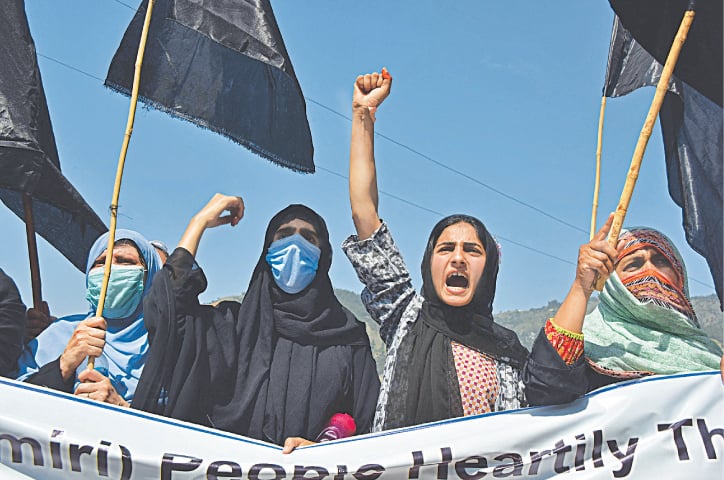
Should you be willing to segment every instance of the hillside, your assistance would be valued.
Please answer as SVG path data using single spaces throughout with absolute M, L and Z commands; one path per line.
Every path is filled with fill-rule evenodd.
M 530 349 L 535 338 L 546 319 L 554 315 L 560 304 L 557 300 L 551 300 L 547 305 L 537 308 L 499 312 L 495 313 L 495 320 L 502 325 L 512 329 L 517 333 L 523 345 Z M 359 294 L 348 290 L 338 289 L 335 292 L 340 302 L 361 320 L 366 323 L 374 357 L 377 363 L 378 373 L 382 373 L 384 363 L 385 347 L 377 332 L 378 326 L 370 317 L 362 304 Z M 724 344 L 724 315 L 719 309 L 719 302 L 715 295 L 691 298 L 702 327 L 710 337 L 717 341 L 720 345 Z M 228 297 L 219 300 L 233 300 L 240 301 L 244 295 Z M 589 311 L 593 309 L 599 301 L 594 297 L 589 304 Z
M 560 305 L 558 301 L 552 300 L 546 306 L 534 309 L 499 312 L 495 314 L 496 321 L 503 325 L 516 331 L 525 347 L 530 348 L 535 337 L 547 318 L 553 316 Z M 692 302 L 703 330 L 721 345 L 724 344 L 724 315 L 719 309 L 719 302 L 715 295 L 692 298 Z M 588 311 L 590 312 L 598 303 L 597 298 L 593 298 L 589 304 Z

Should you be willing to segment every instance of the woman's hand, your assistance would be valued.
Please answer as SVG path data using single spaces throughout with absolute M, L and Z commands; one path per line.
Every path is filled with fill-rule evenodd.
M 607 278 L 613 272 L 616 255 L 616 249 L 611 246 L 606 239 L 613 222 L 613 214 L 610 214 L 606 222 L 589 243 L 580 246 L 576 273 L 576 277 L 567 295 L 554 317 L 555 324 L 564 329 L 574 333 L 582 333 L 583 324 L 588 301 L 593 291 L 597 278 Z
M 213 228 L 221 225 L 230 224 L 235 227 L 242 218 L 244 213 L 244 203 L 242 198 L 237 196 L 230 196 L 216 193 L 208 203 L 194 216 L 194 220 L 198 221 L 206 228 Z M 230 213 L 227 215 L 223 215 L 225 211 Z
M 243 217 L 245 206 L 242 198 L 237 196 L 230 196 L 217 193 L 191 220 L 178 245 L 178 246 L 187 250 L 191 255 L 196 256 L 201 237 L 206 229 L 228 224 L 235 227 Z
M 306 439 L 301 437 L 290 437 L 285 440 L 282 453 L 284 454 L 288 454 L 298 447 L 313 445 L 317 443 Z
M 47 302 L 43 301 L 39 309 L 31 308 L 27 309 L 26 336 L 26 343 L 35 338 L 51 324 L 57 318 L 50 315 L 49 307 Z
M 87 357 L 91 356 L 96 357 L 100 356 L 105 345 L 106 325 L 104 318 L 94 316 L 86 319 L 80 322 L 74 331 L 69 341 L 60 357 L 60 367 L 62 378 L 66 381 L 72 378 L 77 368 Z
M 384 67 L 381 73 L 376 72 L 358 76 L 355 82 L 353 97 L 353 111 L 361 109 L 370 111 L 373 121 L 375 111 L 389 95 L 391 90 L 392 78 Z
M 129 403 L 119 395 L 113 386 L 109 378 L 103 375 L 99 371 L 87 369 L 81 372 L 78 376 L 78 380 L 82 382 L 74 392 L 75 395 L 97 401 L 125 407 L 130 407 Z
M 617 254 L 616 249 L 610 245 L 607 239 L 613 220 L 613 214 L 610 214 L 606 222 L 589 243 L 580 246 L 577 266 L 575 282 L 588 298 L 592 293 L 598 278 L 607 279 L 614 270 L 614 264 Z

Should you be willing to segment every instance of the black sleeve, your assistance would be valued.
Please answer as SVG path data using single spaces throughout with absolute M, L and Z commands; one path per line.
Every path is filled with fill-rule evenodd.
M 193 256 L 186 250 L 182 248 L 176 248 L 168 258 L 161 271 L 157 273 L 150 291 L 144 300 L 144 323 L 149 333 L 149 343 L 152 343 L 156 332 L 171 329 L 180 330 L 179 334 L 183 336 L 184 323 L 181 321 L 186 315 L 195 314 L 199 306 L 198 295 L 206 289 L 207 285 L 206 277 L 201 269 L 196 263 Z M 176 325 L 166 325 L 165 322 L 172 322 Z
M 356 434 L 361 434 L 368 433 L 372 428 L 380 385 L 380 381 L 377 372 L 376 365 L 369 346 L 356 348 L 354 352 L 353 371 L 353 396 L 354 400 L 353 415 L 357 428 Z
M 42 366 L 39 371 L 26 379 L 25 382 L 50 388 L 56 390 L 68 393 L 72 393 L 75 382 L 75 375 L 71 376 L 67 381 L 63 380 L 59 362 L 61 357 L 49 363 Z
M 523 379 L 525 386 L 526 398 L 531 406 L 560 404 L 569 402 L 584 395 L 589 389 L 589 384 L 587 372 L 588 368 L 583 356 L 571 365 L 567 365 L 548 340 L 542 328 L 536 339 L 523 371 Z
M 190 369 L 195 363 L 198 356 L 203 356 L 203 337 L 196 338 L 201 333 L 193 331 L 202 312 L 197 296 L 207 287 L 206 278 L 190 253 L 182 248 L 176 248 L 168 258 L 161 271 L 157 273 L 149 292 L 144 299 L 144 323 L 148 332 L 148 338 L 150 346 L 142 374 L 137 387 L 132 404 L 133 408 L 174 417 L 177 406 L 178 388 L 192 388 L 199 383 L 190 382 L 185 387 L 178 378 L 185 378 L 191 375 Z M 167 403 L 159 402 L 164 389 L 169 398 L 173 396 Z
M 26 316 L 26 308 L 21 299 L 17 287 L 11 278 L 0 269 L 0 375 L 7 376 L 12 374 L 17 369 L 16 362 L 22 350 L 25 332 Z

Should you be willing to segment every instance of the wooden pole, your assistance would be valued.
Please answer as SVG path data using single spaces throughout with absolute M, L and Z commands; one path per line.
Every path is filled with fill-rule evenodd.
M 614 217 L 613 223 L 608 238 L 609 244 L 615 247 L 622 227 L 638 176 L 643 156 L 654 125 L 662 104 L 682 48 L 695 15 L 694 10 L 686 10 L 683 18 L 665 62 L 661 75 L 656 87 L 656 91 L 637 143 L 623 190 Z M 602 290 L 605 281 L 599 278 L 595 286 L 598 291 Z
M 592 240 L 596 232 L 596 221 L 599 197 L 600 185 L 601 160 L 602 146 L 602 139 L 604 120 L 607 96 L 602 96 L 599 119 L 598 130 L 596 156 L 596 167 L 594 191 L 591 220 L 589 241 Z
M 30 266 L 33 306 L 36 309 L 42 310 L 42 288 L 39 267 L 38 255 L 36 238 L 34 224 L 34 219 L 32 207 L 32 198 L 30 194 L 24 192 L 23 197 L 23 202 L 28 250 L 29 261 Z
M 110 207 L 110 220 L 108 241 L 104 269 L 104 276 L 96 312 L 96 316 L 102 316 L 112 264 L 118 208 L 118 204 L 126 156 L 133 129 L 139 89 L 141 71 L 152 11 L 155 0 L 149 0 L 135 64 L 134 76 L 127 124 L 120 154 L 116 175 L 112 200 Z M 88 369 L 94 369 L 94 357 L 88 357 Z

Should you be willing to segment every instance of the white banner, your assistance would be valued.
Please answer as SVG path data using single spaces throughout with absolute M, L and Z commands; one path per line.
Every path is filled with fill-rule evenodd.
M 463 418 L 305 447 L 285 456 L 277 446 L 129 409 L 102 404 L 10 380 L 0 379 L 0 479 L 150 479 L 175 480 L 202 479 L 295 480 L 299 479 L 336 480 L 412 479 L 551 478 L 559 474 L 565 478 L 622 478 L 697 479 L 721 478 L 724 471 L 724 387 L 718 371 L 652 378 L 605 388 L 565 406 L 532 408 Z

